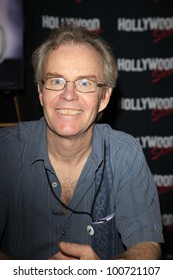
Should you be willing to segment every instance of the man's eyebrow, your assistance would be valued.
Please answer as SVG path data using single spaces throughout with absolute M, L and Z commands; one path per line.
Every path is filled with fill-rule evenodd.
M 97 80 L 95 75 L 82 75 L 78 76 L 74 79 L 77 80 L 82 79 L 86 79 Z M 66 78 L 62 75 L 56 72 L 48 72 L 46 75 L 46 79 L 53 77 L 61 77 L 65 79 Z
M 81 75 L 83 76 L 78 76 L 75 80 L 81 79 L 85 79 L 86 78 L 87 79 L 96 80 L 96 76 L 94 75 Z
M 46 74 L 46 78 L 55 77 L 64 77 L 62 75 L 57 73 L 58 72 L 49 72 Z

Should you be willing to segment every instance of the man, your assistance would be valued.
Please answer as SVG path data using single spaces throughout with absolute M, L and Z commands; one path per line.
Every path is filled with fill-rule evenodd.
M 33 54 L 33 63 L 40 101 L 43 108 L 44 117 L 37 121 L 21 123 L 14 128 L 2 129 L 0 139 L 0 168 L 1 172 L 0 181 L 0 214 L 1 258 L 28 259 L 160 259 L 160 242 L 163 242 L 162 228 L 157 191 L 142 151 L 141 147 L 136 139 L 127 134 L 113 130 L 108 124 L 95 124 L 102 112 L 107 106 L 117 79 L 117 67 L 111 50 L 107 43 L 84 28 L 72 25 L 64 24 L 49 37 Z

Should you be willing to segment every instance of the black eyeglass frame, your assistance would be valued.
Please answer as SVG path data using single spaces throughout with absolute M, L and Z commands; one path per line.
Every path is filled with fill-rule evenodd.
M 45 89 L 53 91 L 60 91 L 64 90 L 68 82 L 72 82 L 74 85 L 76 91 L 83 93 L 91 93 L 96 91 L 98 86 L 99 88 L 103 87 L 107 87 L 107 84 L 105 83 L 101 84 L 103 83 L 96 83 L 98 82 L 91 79 L 85 78 L 84 78 L 73 80 L 75 81 L 65 80 L 63 77 L 63 79 L 65 82 L 62 89 L 53 89 L 45 86 L 47 80 L 53 78 L 51 77 L 49 78 L 45 81 L 43 78 L 41 81 L 41 85 L 44 86 Z M 81 91 L 77 89 L 76 84 L 77 81 L 84 80 L 82 79 L 86 80 L 85 79 L 94 83 L 96 87 L 96 89 L 91 91 Z

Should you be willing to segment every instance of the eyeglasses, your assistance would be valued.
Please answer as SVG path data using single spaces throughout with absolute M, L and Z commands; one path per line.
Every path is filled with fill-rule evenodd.
M 78 92 L 87 93 L 95 92 L 97 89 L 97 87 L 106 87 L 106 84 L 97 83 L 97 81 L 85 78 L 74 80 L 76 81 L 68 81 L 61 77 L 51 77 L 46 80 L 47 81 L 42 80 L 42 84 L 46 89 L 54 91 L 59 91 L 63 90 L 66 86 L 67 82 L 71 82 L 74 84 L 75 88 Z

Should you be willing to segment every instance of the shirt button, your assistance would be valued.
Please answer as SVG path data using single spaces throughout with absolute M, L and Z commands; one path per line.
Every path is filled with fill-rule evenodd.
M 57 187 L 57 182 L 53 182 L 52 185 L 52 187 Z
M 91 236 L 94 235 L 94 230 L 92 226 L 90 225 L 87 226 L 87 231 Z
M 66 235 L 66 231 L 63 231 L 62 234 L 64 237 Z
M 52 214 L 53 212 L 53 215 L 58 215 L 58 210 L 53 210 Z
M 159 231 L 159 226 L 160 225 L 156 224 L 154 226 L 155 231 Z

